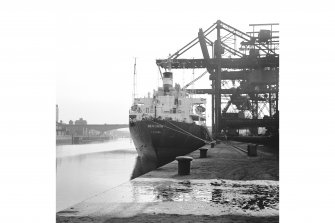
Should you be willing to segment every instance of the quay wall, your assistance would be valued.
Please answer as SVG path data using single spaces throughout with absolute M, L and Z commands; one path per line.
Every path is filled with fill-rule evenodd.
M 56 138 L 56 145 L 68 145 L 72 144 L 72 136 L 70 135 L 57 135 Z

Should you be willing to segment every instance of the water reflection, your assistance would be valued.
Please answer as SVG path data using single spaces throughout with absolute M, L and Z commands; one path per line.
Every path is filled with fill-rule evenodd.
M 57 146 L 56 158 L 57 196 L 57 211 L 64 209 L 89 197 L 118 185 L 129 180 L 135 164 L 137 154 L 133 144 L 129 139 L 119 139 L 104 143 L 77 145 Z
M 136 160 L 135 164 L 131 177 L 131 179 L 137 178 L 138 177 L 157 168 L 157 163 L 151 160 L 147 159 L 144 157 L 137 157 Z
M 159 179 L 156 183 L 154 179 L 150 179 L 148 182 L 141 178 L 140 178 L 132 182 L 131 181 L 128 189 L 131 190 L 131 195 L 124 191 L 124 194 L 127 194 L 131 197 L 127 198 L 123 197 L 123 202 L 128 201 L 135 201 L 140 203 L 145 202 L 155 202 L 178 201 L 210 201 L 212 197 L 212 188 L 207 186 L 206 183 L 192 182 L 188 181 L 178 182 L 166 180 Z
M 134 144 L 130 138 L 120 138 L 122 139 L 112 140 L 104 143 L 73 145 L 67 145 L 57 146 L 56 152 L 57 202 L 57 212 L 99 193 L 112 188 L 148 172 L 156 168 L 157 164 L 143 158 L 138 157 Z
M 256 183 L 250 184 L 240 181 L 237 188 L 236 183 L 228 183 L 216 184 L 207 180 L 194 180 L 178 182 L 177 180 L 153 179 L 148 180 L 140 178 L 132 182 L 130 182 L 128 188 L 124 187 L 123 195 L 127 193 L 128 197 L 122 197 L 122 202 L 136 202 L 140 203 L 157 202 L 187 202 L 191 201 L 196 202 L 203 202 L 214 203 L 220 205 L 230 204 L 239 208 L 254 210 L 254 208 L 263 209 L 266 207 L 274 208 L 278 205 L 279 199 L 279 186 L 274 184 L 273 185 L 269 184 L 260 185 Z M 131 189 L 131 193 L 126 191 Z M 110 194 L 114 197 L 114 193 Z
M 211 200 L 209 200 L 215 203 L 220 203 L 223 199 L 223 190 L 221 189 L 213 189 L 212 194 Z

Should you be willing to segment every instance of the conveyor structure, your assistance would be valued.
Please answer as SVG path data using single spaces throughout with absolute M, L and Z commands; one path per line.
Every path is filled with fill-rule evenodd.
M 277 141 L 279 133 L 279 113 L 278 104 L 279 82 L 279 38 L 278 23 L 256 24 L 250 24 L 251 32 L 243 32 L 219 20 L 204 31 L 199 29 L 198 36 L 172 55 L 165 59 L 157 59 L 156 62 L 159 68 L 167 68 L 168 60 L 172 61 L 172 69 L 206 69 L 210 78 L 212 89 L 201 89 L 187 90 L 191 93 L 196 94 L 211 94 L 212 98 L 212 133 L 215 138 L 219 138 L 223 136 L 236 136 L 240 129 L 248 129 L 250 134 L 256 136 L 259 132 L 259 127 L 266 127 L 266 136 L 275 136 Z M 191 59 L 180 59 L 179 57 L 198 44 L 199 43 L 203 58 Z M 240 47 L 236 47 L 239 41 Z M 211 50 L 209 54 L 208 46 Z

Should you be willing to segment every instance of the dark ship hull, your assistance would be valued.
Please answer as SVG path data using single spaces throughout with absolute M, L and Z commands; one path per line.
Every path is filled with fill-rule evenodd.
M 140 158 L 144 159 L 148 162 L 153 163 L 158 167 L 166 164 L 174 160 L 178 156 L 184 155 L 196 150 L 205 145 L 205 141 L 210 141 L 211 139 L 208 131 L 206 127 L 197 125 L 194 123 L 189 123 L 173 121 L 159 120 L 142 120 L 135 122 L 130 122 L 129 127 L 131 136 L 134 142 L 137 151 Z

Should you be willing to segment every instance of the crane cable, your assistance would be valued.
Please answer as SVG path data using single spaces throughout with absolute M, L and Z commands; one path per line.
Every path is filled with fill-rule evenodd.
M 189 83 L 185 85 L 182 89 L 184 90 L 185 89 L 191 85 L 205 75 L 208 71 L 206 70 L 205 72 L 193 80 Z

